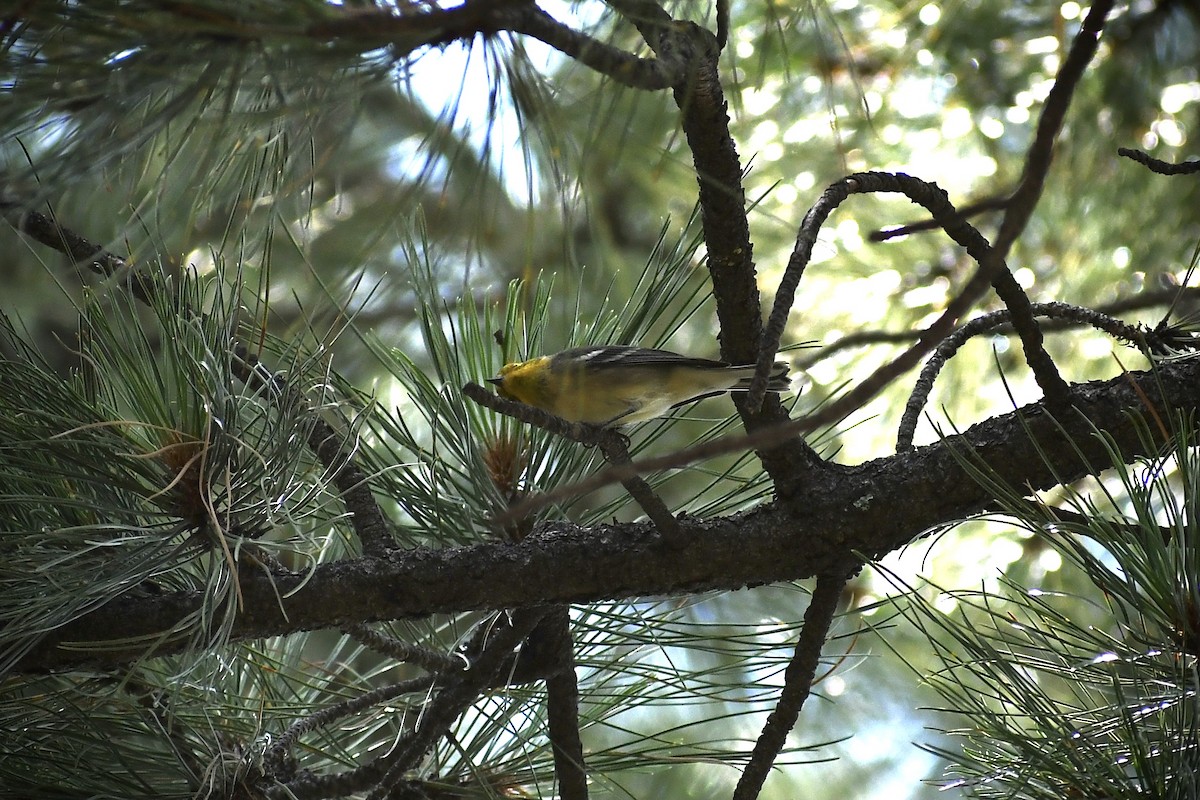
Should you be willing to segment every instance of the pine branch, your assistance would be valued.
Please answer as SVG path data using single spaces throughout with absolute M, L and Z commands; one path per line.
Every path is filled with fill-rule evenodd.
M 533 608 L 513 613 L 510 618 L 493 624 L 489 621 L 479 626 L 472 644 L 478 650 L 469 657 L 469 665 L 465 669 L 439 674 L 437 692 L 424 708 L 413 730 L 387 753 L 368 763 L 344 772 L 325 775 L 302 774 L 286 786 L 288 794 L 278 793 L 280 797 L 291 795 L 300 798 L 323 798 L 370 790 L 368 798 L 375 800 L 404 795 L 408 784 L 403 778 L 458 718 L 497 678 L 511 662 L 512 653 L 549 612 L 547 608 Z
M 502 398 L 473 383 L 462 386 L 463 395 L 488 408 L 579 443 L 600 447 L 609 463 L 615 466 L 630 464 L 627 441 L 619 431 L 581 423 L 568 422 L 538 408 Z M 678 525 L 674 516 L 645 480 L 634 474 L 620 479 L 623 486 L 657 527 L 660 535 L 677 546 L 681 542 Z
M 348 456 L 351 449 L 345 435 L 339 434 L 326 422 L 314 416 L 308 443 L 326 468 L 333 472 L 333 482 L 341 492 L 364 551 L 375 556 L 385 555 L 393 545 L 390 527 L 373 496 L 365 475 Z M 0 210 L 15 228 L 107 277 L 127 267 L 126 261 L 47 216 L 24 208 L 15 202 L 0 202 Z M 244 345 L 236 345 L 232 365 L 235 374 L 248 385 L 266 390 L 272 400 L 280 404 L 295 402 L 297 398 L 277 375 L 273 375 Z M 130 276 L 128 284 L 133 297 L 149 306 L 159 292 L 157 282 L 147 273 L 137 272 Z
M 346 628 L 346 633 L 355 640 L 376 651 L 396 661 L 416 664 L 429 671 L 452 671 L 463 667 L 464 663 L 460 658 L 417 646 L 410 643 L 376 631 L 365 625 L 353 625 Z
M 66 255 L 74 266 L 81 265 L 106 278 L 129 271 L 127 284 L 132 295 L 141 302 L 151 304 L 155 283 L 151 275 L 138 271 L 131 271 L 128 262 L 122 257 L 110 252 L 73 231 L 60 225 L 52 215 L 47 215 L 10 200 L 0 200 L 0 215 L 16 230 Z
M 486 630 L 486 638 L 478 655 L 472 659 L 469 667 L 454 677 L 425 708 L 413 732 L 403 740 L 395 750 L 379 760 L 382 764 L 372 763 L 369 768 L 385 767 L 386 771 L 375 790 L 368 796 L 368 800 L 380 800 L 391 795 L 392 786 L 399 783 L 404 773 L 414 766 L 455 721 L 479 696 L 503 670 L 513 652 L 551 610 L 547 608 L 529 608 L 511 613 L 501 626 L 481 625 L 481 634 Z
M 338 721 L 393 700 L 404 695 L 427 692 L 435 683 L 436 675 L 425 675 L 372 689 L 347 700 L 323 708 L 297 721 L 275 739 L 263 757 L 264 769 L 267 775 L 285 780 L 292 780 L 294 776 L 287 774 L 288 757 L 297 740 L 303 735 L 328 726 Z
M 932 445 L 857 466 L 816 472 L 802 497 L 791 498 L 804 513 L 790 512 L 791 503 L 767 503 L 748 512 L 717 519 L 682 518 L 679 526 L 690 545 L 682 551 L 665 546 L 643 523 L 583 527 L 564 523 L 544 523 L 522 542 L 397 553 L 320 565 L 305 577 L 242 576 L 245 609 L 232 624 L 233 639 L 249 639 L 372 621 L 456 611 L 510 608 L 738 588 L 853 570 L 861 555 L 875 558 L 905 545 L 922 532 L 988 507 L 992 498 L 965 473 L 955 452 L 970 447 L 1005 481 L 1039 490 L 1088 475 L 1088 463 L 1106 463 L 1111 455 L 1094 437 L 1095 429 L 1108 430 L 1123 457 L 1132 458 L 1147 451 L 1128 415 L 1149 398 L 1159 412 L 1200 410 L 1200 358 L 1165 364 L 1152 373 L 1137 372 L 1071 387 L 1072 412 L 1056 419 L 1039 403 L 988 420 Z M 121 597 L 51 633 L 18 662 L 18 670 L 33 671 L 121 663 L 140 657 L 146 651 L 145 637 L 154 637 L 195 613 L 204 599 L 196 592 L 178 592 L 155 597 Z M 176 652 L 186 644 L 183 638 L 158 643 L 156 653 Z
M 375 498 L 366 476 L 350 456 L 355 448 L 350 434 L 336 432 L 331 425 L 314 414 L 308 445 L 332 476 L 332 481 L 340 492 L 344 503 L 351 516 L 351 523 L 366 555 L 383 556 L 395 547 L 391 526 Z M 239 378 L 251 386 L 273 387 L 270 396 L 279 403 L 287 396 L 285 383 L 280 376 L 272 374 L 262 363 L 241 344 L 235 347 L 234 369 Z

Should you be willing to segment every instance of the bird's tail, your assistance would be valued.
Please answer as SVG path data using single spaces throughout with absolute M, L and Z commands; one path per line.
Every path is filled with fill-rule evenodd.
M 788 391 L 790 387 L 790 380 L 787 375 L 789 367 L 787 363 L 776 361 L 770 374 L 767 385 L 767 392 L 781 392 Z M 733 368 L 739 370 L 744 370 L 744 376 L 740 378 L 737 384 L 732 387 L 731 391 L 744 391 L 749 390 L 756 367 L 752 365 Z

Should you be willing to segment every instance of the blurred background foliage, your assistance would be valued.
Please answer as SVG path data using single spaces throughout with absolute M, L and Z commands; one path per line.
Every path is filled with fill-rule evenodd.
M 695 180 L 672 98 L 622 87 L 528 39 L 504 35 L 433 47 L 366 36 L 314 37 L 310 31 L 372 4 L 254 0 L 132 4 L 102 1 L 0 4 L 1 199 L 51 210 L 66 226 L 141 264 L 161 259 L 206 274 L 235 262 L 259 295 L 253 316 L 275 339 L 322 352 L 337 374 L 402 417 L 432 363 L 429 332 L 473 316 L 506 315 L 513 333 L 535 326 L 478 362 L 481 368 L 581 341 L 585 332 L 628 333 L 698 355 L 716 355 L 715 326 L 694 222 Z M 1086 9 L 1073 2 L 772 2 L 734 1 L 730 42 L 721 60 L 735 138 L 743 159 L 760 286 L 768 303 L 805 211 L 828 183 L 859 169 L 902 171 L 943 186 L 957 205 L 1006 196 L 1018 184 L 1042 103 Z M 1120 6 L 1074 99 L 1037 212 L 1008 262 L 1034 300 L 1128 305 L 1127 319 L 1156 322 L 1189 266 L 1200 234 L 1200 189 L 1194 180 L 1159 177 L 1115 153 L 1118 146 L 1143 148 L 1168 161 L 1195 155 L 1200 106 L 1200 13 L 1193 2 L 1162 0 Z M 913 332 L 937 315 L 974 267 L 964 253 L 936 231 L 873 244 L 870 233 L 921 219 L 915 208 L 894 197 L 859 197 L 842 206 L 826 227 L 800 291 L 785 341 L 812 346 L 790 354 L 808 382 L 797 408 L 808 410 L 890 358 L 905 342 L 835 347 L 847 335 Z M 840 762 L 787 770 L 767 785 L 773 797 L 828 795 L 932 797 L 940 761 L 910 743 L 931 740 L 933 694 L 897 665 L 934 666 L 921 631 L 898 620 L 881 625 L 889 647 L 878 647 L 851 613 L 832 647 L 856 654 L 823 682 L 793 741 Z M 888 558 L 888 571 L 902 585 L 929 574 L 942 586 L 996 587 L 1001 579 L 1081 594 L 1087 576 L 1030 533 L 995 523 L 972 523 Z M 69 275 L 59 255 L 0 229 L 0 305 L 58 370 L 73 368 L 84 282 L 101 296 L 120 287 Z M 1010 407 L 1001 376 L 1019 403 L 1038 396 L 1010 339 L 997 335 L 972 342 L 940 377 L 930 407 L 936 419 L 962 426 Z M 711 625 L 774 630 L 800 619 L 794 586 L 685 604 L 684 617 L 700 642 Z M 889 454 L 906 391 L 903 380 L 818 443 L 828 456 L 850 463 Z M 630 728 L 670 731 L 666 738 L 753 739 L 773 695 L 759 693 L 722 726 L 720 712 L 645 707 Z M 700 796 L 726 790 L 732 771 L 714 764 L 652 769 L 644 762 L 606 796 Z M 1072 381 L 1119 372 L 1111 341 L 1088 331 L 1052 334 L 1049 349 Z M 780 679 L 783 636 L 770 648 L 725 648 L 706 655 L 713 675 L 759 689 Z M 600 2 L 546 2 L 547 12 L 606 41 L 649 55 L 633 28 Z M 753 479 L 748 460 L 731 460 L 672 477 L 668 502 L 679 509 L 698 494 L 726 510 L 710 482 Z M 634 445 L 662 450 L 697 438 L 729 409 L 711 400 L 692 412 L 700 421 L 637 431 Z M 646 269 L 678 272 L 647 325 L 610 324 L 626 299 L 638 295 Z M 870 609 L 893 585 L 868 569 L 849 587 L 847 605 Z M 713 25 L 710 3 L 684 0 L 665 4 L 674 15 Z M 609 497 L 573 514 L 585 519 L 617 513 Z M 628 636 L 628 619 L 616 614 L 596 629 Z M 732 676 L 751 652 L 762 674 Z M 975 219 L 985 236 L 993 234 L 998 212 Z M 1118 352 L 1125 368 L 1145 366 L 1138 353 Z M 590 740 L 603 747 L 623 722 Z M 479 328 L 474 345 L 486 349 L 489 330 Z M 937 436 L 925 421 L 917 442 Z M 690 717 L 711 721 L 672 731 Z

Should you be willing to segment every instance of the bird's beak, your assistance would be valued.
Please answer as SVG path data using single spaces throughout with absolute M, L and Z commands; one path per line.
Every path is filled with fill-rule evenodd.
M 499 378 L 488 378 L 490 379 L 485 379 L 488 383 L 499 386 L 503 384 L 503 379 Z

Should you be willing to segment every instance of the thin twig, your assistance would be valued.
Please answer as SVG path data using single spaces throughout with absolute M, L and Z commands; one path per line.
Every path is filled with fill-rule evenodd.
M 928 219 L 870 232 L 867 237 L 868 242 L 880 243 L 917 233 L 935 230 L 939 230 L 940 226 L 933 219 Z M 958 207 L 957 212 L 964 218 L 968 219 L 984 213 L 1005 209 L 1011 201 L 1011 195 L 987 198 Z
M 461 388 L 464 395 L 477 403 L 497 412 L 579 443 L 600 448 L 611 465 L 627 464 L 631 461 L 624 436 L 619 431 L 586 424 L 569 422 L 538 408 L 499 397 L 478 384 L 468 383 Z M 661 499 L 640 475 L 630 474 L 620 480 L 625 489 L 643 510 L 667 542 L 678 543 L 681 539 L 678 522 Z M 512 516 L 511 511 L 503 517 L 507 519 Z
M 548 632 L 555 650 L 559 667 L 546 681 L 547 694 L 548 737 L 552 747 L 560 800 L 588 800 L 587 776 L 579 724 L 579 693 L 575 668 L 568 606 L 557 606 L 548 614 L 539 629 Z
M 1054 145 L 1062 126 L 1073 95 L 1088 65 L 1095 56 L 1101 31 L 1114 4 L 1113 0 L 1097 0 L 1092 4 L 1055 77 L 1040 114 L 1033 142 L 1027 153 L 1020 183 L 1013 193 L 994 243 L 998 258 L 1006 258 L 1013 244 L 1025 228 L 1041 195 L 1053 157 Z
M 791 660 L 785 672 L 783 689 L 776 707 L 769 716 L 733 794 L 733 800 L 753 800 L 758 797 L 771 768 L 784 746 L 787 736 L 795 725 L 799 713 L 811 691 L 822 649 L 837 611 L 837 605 L 846 582 L 846 576 L 818 576 L 813 594 L 804 615 L 804 623 Z
M 1011 272 L 1004 263 L 1014 243 L 1026 227 L 1041 196 L 1053 157 L 1054 144 L 1061 129 L 1074 92 L 1097 49 L 1100 34 L 1114 0 L 1096 0 L 1086 16 L 1054 80 L 1039 118 L 1034 140 L 1028 151 L 1021 181 L 1013 193 L 988 258 L 980 262 L 982 273 L 988 277 L 995 291 L 1012 313 L 1011 323 L 1021 339 L 1026 359 L 1052 410 L 1063 410 L 1067 405 L 1067 384 L 1058 374 L 1051 358 L 1042 345 L 1042 334 L 1030 310 L 1030 301 Z
M 876 330 L 853 332 L 822 346 L 809 357 L 800 359 L 795 363 L 798 370 L 806 370 L 846 349 L 877 344 L 901 344 L 913 342 L 919 338 L 921 331 L 913 330 L 881 331 Z M 1176 286 L 1137 293 L 1096 307 L 1095 312 L 1107 316 L 1173 303 L 1182 298 L 1200 299 L 1200 287 L 1180 287 Z M 1041 323 L 1043 332 L 1070 330 L 1086 323 L 1065 319 L 1050 319 Z M 1012 328 L 1001 325 L 994 331 L 1007 334 L 1013 333 Z
M 663 501 L 654 491 L 647 481 L 639 476 L 631 476 L 621 481 L 623 487 L 645 512 L 667 544 L 673 546 L 681 546 L 683 539 L 678 521 Z M 613 465 L 628 464 L 631 460 L 626 442 L 620 435 L 604 438 L 600 445 L 608 462 Z
M 420 647 L 374 630 L 365 624 L 360 623 L 345 628 L 346 634 L 367 647 L 396 661 L 415 664 L 431 672 L 451 672 L 463 668 L 467 665 L 461 657 L 448 655 L 428 648 Z
M 1200 171 L 1200 160 L 1186 161 L 1178 163 L 1172 163 L 1152 157 L 1141 151 L 1123 147 L 1117 149 L 1118 155 L 1128 158 L 1142 164 L 1155 173 L 1165 175 L 1195 174 Z
M 941 342 L 923 368 L 906 405 L 898 430 L 897 452 L 912 450 L 912 440 L 920 414 L 932 389 L 934 381 L 947 361 L 970 339 L 979 334 L 993 330 L 1011 321 L 1011 312 L 1005 308 L 971 320 Z M 1150 350 L 1162 350 L 1154 330 L 1129 324 L 1094 310 L 1062 303 L 1053 302 L 1032 305 L 1032 312 L 1037 316 L 1067 321 L 1079 325 L 1089 325 L 1131 345 Z
M 1064 534 L 1096 538 L 1097 516 L 1083 514 L 1076 511 L 1048 504 L 1039 497 L 1027 503 L 1031 519 L 1036 519 L 1039 514 L 1050 513 L 1055 519 L 1051 522 L 1045 522 L 1040 525 L 1042 535 Z M 1104 529 L 1117 536 L 1133 541 L 1143 539 L 1149 529 L 1145 520 L 1130 521 L 1125 517 L 1100 517 Z M 1155 526 L 1162 543 L 1167 544 L 1177 538 L 1178 532 L 1171 526 Z M 995 512 L 1003 514 L 1006 510 L 997 508 Z

